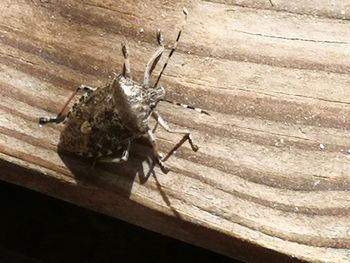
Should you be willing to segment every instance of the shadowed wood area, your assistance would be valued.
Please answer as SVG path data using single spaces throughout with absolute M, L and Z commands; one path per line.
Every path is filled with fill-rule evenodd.
M 273 8 L 266 0 L 248 0 L 142 1 L 3 0 L 0 9 L 0 178 L 82 206 L 86 207 L 247 262 L 350 262 L 350 74 L 350 0 L 334 2 L 325 0 L 297 1 L 274 0 Z M 209 116 L 161 102 L 157 108 L 171 127 L 188 128 L 201 149 L 195 154 L 187 144 L 167 161 L 172 171 L 164 175 L 157 166 L 152 174 L 148 154 L 149 146 L 142 140 L 132 146 L 131 160 L 122 165 L 100 164 L 88 174 L 91 164 L 77 157 L 58 155 L 56 150 L 62 125 L 38 126 L 38 117 L 57 114 L 73 91 L 81 84 L 104 86 L 122 67 L 121 42 L 125 40 L 129 43 L 132 76 L 141 81 L 146 63 L 156 48 L 156 32 L 162 29 L 168 53 L 183 19 L 181 11 L 185 5 L 189 12 L 188 21 L 178 46 L 161 81 L 167 92 L 167 98 L 205 109 L 210 112 Z M 159 128 L 157 134 L 161 150 L 165 152 L 181 138 L 177 135 L 169 134 Z

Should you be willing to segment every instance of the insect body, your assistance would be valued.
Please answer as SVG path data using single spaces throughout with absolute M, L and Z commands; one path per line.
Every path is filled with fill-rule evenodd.
M 164 70 L 176 47 L 181 34 L 182 27 L 178 34 L 176 41 L 154 86 L 150 85 L 150 77 L 164 50 L 163 40 L 160 31 L 157 36 L 158 47 L 146 66 L 143 84 L 132 81 L 128 56 L 128 49 L 126 44 L 122 43 L 122 51 L 124 59 L 122 74 L 115 76 L 110 84 L 96 89 L 82 84 L 68 100 L 59 114 L 53 118 L 41 117 L 38 123 L 43 124 L 50 122 L 60 123 L 65 120 L 65 127 L 62 133 L 60 146 L 67 151 L 93 158 L 95 162 L 122 162 L 128 159 L 131 142 L 142 136 L 147 136 L 151 142 L 156 160 L 163 172 L 166 173 L 170 170 L 163 164 L 185 141 L 189 141 L 193 151 L 197 151 L 198 147 L 193 143 L 191 135 L 188 131 L 170 129 L 166 123 L 155 109 L 160 100 L 183 106 L 208 115 L 205 111 L 182 104 L 173 102 L 165 99 L 165 89 L 158 84 Z M 155 135 L 148 125 L 148 121 L 151 117 L 155 119 L 159 125 L 169 132 L 182 134 L 183 138 L 163 158 L 158 151 Z M 68 104 L 79 91 L 86 92 L 68 112 Z M 121 156 L 114 155 L 122 150 Z M 185 19 L 188 13 L 184 8 Z

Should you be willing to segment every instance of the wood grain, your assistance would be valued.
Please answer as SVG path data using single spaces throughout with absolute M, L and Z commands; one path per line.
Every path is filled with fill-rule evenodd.
M 265 0 L 128 1 L 3 0 L 0 9 L 0 178 L 41 192 L 213 250 L 247 262 L 350 262 L 350 256 L 350 75 L 350 1 L 332 2 L 324 0 L 300 1 L 274 1 L 274 8 Z M 107 84 L 114 72 L 120 72 L 122 63 L 120 44 L 125 38 L 130 46 L 132 73 L 135 79 L 141 79 L 146 62 L 156 47 L 155 37 L 158 27 L 163 31 L 167 46 L 171 46 L 181 22 L 181 10 L 184 5 L 189 11 L 189 19 L 180 43 L 162 80 L 169 98 L 206 109 L 212 113 L 210 117 L 166 104 L 159 105 L 159 110 L 171 126 L 188 128 L 201 148 L 194 154 L 187 145 L 168 161 L 173 171 L 166 175 L 156 168 L 152 174 L 148 155 L 149 147 L 142 141 L 134 145 L 132 159 L 124 165 L 100 165 L 87 176 L 90 164 L 81 159 L 57 154 L 56 149 L 60 134 L 61 125 L 38 126 L 38 117 L 57 113 L 71 93 L 80 83 L 96 86 Z M 179 138 L 159 129 L 157 133 L 162 151 L 169 149 Z

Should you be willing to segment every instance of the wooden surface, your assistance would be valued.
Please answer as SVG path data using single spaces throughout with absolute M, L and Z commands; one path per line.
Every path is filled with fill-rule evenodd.
M 295 262 L 301 260 L 317 262 L 350 262 L 350 256 L 350 111 L 350 0 L 328 1 L 324 0 L 288 1 L 275 0 L 272 8 L 267 0 L 159 1 L 145 1 L 1 0 L 0 12 L 0 178 L 47 194 L 213 250 L 247 262 Z M 194 154 L 187 145 L 168 161 L 173 171 L 166 175 L 157 168 L 147 179 L 150 170 L 146 147 L 142 141 L 134 146 L 131 160 L 125 165 L 100 165 L 87 177 L 90 164 L 72 157 L 59 156 L 56 152 L 61 126 L 53 125 L 40 128 L 37 122 L 39 116 L 57 113 L 73 90 L 82 83 L 94 86 L 106 84 L 114 72 L 120 72 L 122 60 L 120 45 L 125 38 L 130 46 L 132 72 L 135 79 L 141 79 L 145 64 L 156 47 L 155 37 L 158 27 L 163 31 L 167 45 L 171 45 L 181 22 L 183 5 L 189 10 L 189 19 L 177 52 L 172 58 L 161 84 L 167 88 L 169 98 L 203 108 L 211 112 L 210 117 L 166 104 L 159 105 L 159 110 L 172 127 L 185 127 L 191 130 L 201 150 Z M 162 151 L 169 149 L 179 138 L 159 129 L 157 133 Z

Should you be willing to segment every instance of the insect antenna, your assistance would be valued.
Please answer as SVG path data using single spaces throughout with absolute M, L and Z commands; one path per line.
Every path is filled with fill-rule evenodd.
M 129 59 L 129 54 L 128 47 L 126 43 L 127 42 L 123 42 L 122 45 L 122 52 L 124 60 L 122 72 L 122 74 L 124 77 L 131 78 L 130 64 Z
M 185 18 L 183 23 L 178 33 L 177 37 L 173 46 L 163 67 L 160 73 L 154 86 L 154 87 L 158 87 L 157 86 L 164 71 L 169 61 L 169 60 L 173 54 L 176 49 L 178 43 L 183 29 L 187 21 L 187 18 L 188 12 L 186 8 L 184 8 L 183 11 Z
M 202 114 L 205 114 L 210 116 L 210 114 L 206 111 L 199 108 L 194 107 L 186 104 L 184 104 L 177 102 L 165 99 L 161 99 L 161 101 L 162 101 L 173 104 L 178 106 L 185 107 L 183 108 L 194 110 Z
M 159 29 L 157 36 L 158 48 L 148 62 L 144 73 L 144 79 L 143 86 L 147 88 L 149 88 L 149 84 L 151 75 L 160 58 L 161 57 L 164 50 L 163 39 L 162 35 L 160 30 Z

